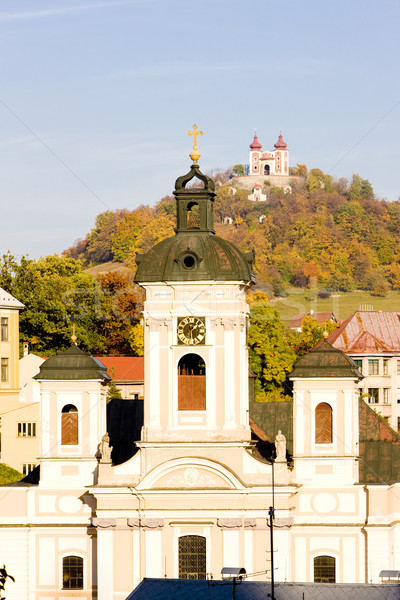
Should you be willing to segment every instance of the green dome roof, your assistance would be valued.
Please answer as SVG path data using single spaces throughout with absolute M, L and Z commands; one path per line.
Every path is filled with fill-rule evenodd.
M 341 351 L 335 348 L 324 339 L 323 339 L 307 353 L 299 358 L 296 362 L 292 371 L 289 375 L 290 378 L 343 378 L 364 379 L 355 362 Z
M 213 224 L 214 182 L 202 173 L 197 165 L 193 164 L 188 174 L 177 179 L 174 193 L 177 204 L 177 222 L 176 235 L 160 242 L 144 255 L 138 255 L 136 259 L 138 267 L 135 277 L 135 282 L 172 281 L 193 281 L 210 280 L 255 282 L 252 268 L 254 252 L 243 253 L 230 242 L 215 235 Z M 186 189 L 186 185 L 196 177 L 204 187 Z
M 48 358 L 41 366 L 38 374 L 34 378 L 40 380 L 96 380 L 103 379 L 106 383 L 112 379 L 107 375 L 107 370 L 102 362 L 79 349 L 75 343 L 69 349 L 55 356 Z
M 177 235 L 160 242 L 147 253 L 138 259 L 138 268 L 135 278 L 135 282 L 156 281 L 235 280 L 253 282 L 252 266 L 253 253 L 242 254 L 233 244 L 208 232 L 199 231 Z

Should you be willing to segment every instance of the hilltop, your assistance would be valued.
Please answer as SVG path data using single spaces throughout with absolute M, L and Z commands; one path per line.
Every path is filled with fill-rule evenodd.
M 249 191 L 238 187 L 237 179 L 228 180 L 229 172 L 213 174 L 217 184 L 217 194 L 215 204 L 215 228 L 218 235 L 231 241 L 244 251 L 254 249 L 256 254 L 255 271 L 258 287 L 271 296 L 284 296 L 288 288 L 318 288 L 321 293 L 348 292 L 355 289 L 368 291 L 379 297 L 385 296 L 389 290 L 400 290 L 400 203 L 377 199 L 369 181 L 354 173 L 350 182 L 344 179 L 335 180 L 318 169 L 308 170 L 303 164 L 292 170 L 294 177 L 290 180 L 291 194 L 272 185 L 270 179 L 263 184 L 263 192 L 267 197 L 266 202 L 253 202 L 247 199 Z M 134 271 L 136 254 L 146 252 L 157 242 L 174 234 L 175 214 L 175 199 L 171 196 L 164 196 L 154 207 L 142 206 L 134 210 L 123 209 L 103 212 L 97 216 L 94 228 L 85 236 L 64 252 L 65 256 L 81 260 L 88 269 L 108 262 L 121 263 Z

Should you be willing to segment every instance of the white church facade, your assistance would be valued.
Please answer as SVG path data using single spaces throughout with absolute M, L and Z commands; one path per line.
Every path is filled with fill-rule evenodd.
M 286 144 L 283 139 L 282 134 L 280 134 L 278 140 L 274 145 L 274 150 L 268 151 L 262 150 L 262 145 L 259 141 L 256 132 L 253 140 L 250 145 L 249 156 L 249 175 L 270 176 L 270 175 L 279 176 L 289 176 L 289 151 Z
M 276 581 L 378 582 L 381 569 L 397 569 L 400 562 L 400 483 L 360 483 L 360 421 L 358 385 L 361 375 L 353 361 L 325 341 L 297 362 L 293 372 L 293 453 L 288 457 L 285 438 L 276 431 L 276 458 L 273 464 L 256 451 L 249 420 L 249 402 L 247 334 L 249 310 L 245 294 L 253 282 L 252 253 L 242 254 L 233 244 L 214 235 L 213 224 L 214 182 L 201 173 L 195 161 L 188 174 L 176 180 L 177 222 L 176 235 L 162 242 L 138 259 L 137 281 L 147 291 L 143 315 L 145 369 L 144 412 L 140 435 L 129 459 L 118 464 L 112 457 L 119 439 L 108 434 L 106 395 L 107 373 L 103 363 L 83 353 L 76 345 L 44 362 L 36 378 L 41 388 L 40 447 L 40 477 L 0 488 L 0 543 L 3 550 L 1 560 L 17 581 L 7 583 L 7 600 L 60 600 L 64 598 L 123 600 L 144 577 L 169 578 L 219 578 L 222 567 L 242 567 L 264 579 L 271 579 L 269 508 L 274 505 L 274 573 Z M 186 187 L 193 178 L 201 180 L 205 188 Z M 138 423 L 124 422 L 124 429 L 137 427 Z

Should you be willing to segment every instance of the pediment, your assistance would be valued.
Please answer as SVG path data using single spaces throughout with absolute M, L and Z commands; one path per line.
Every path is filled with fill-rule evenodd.
M 212 490 L 219 489 L 239 489 L 243 487 L 239 480 L 226 468 L 212 461 L 202 460 L 179 459 L 164 463 L 151 471 L 139 484 L 136 488 L 141 490 L 148 489 L 179 489 L 183 490 L 206 489 Z

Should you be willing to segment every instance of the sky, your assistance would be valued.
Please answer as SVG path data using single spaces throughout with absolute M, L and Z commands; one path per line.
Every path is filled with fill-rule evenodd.
M 248 162 L 248 148 L 256 129 L 264 150 L 271 150 L 281 131 L 290 151 L 290 164 L 302 163 L 340 178 L 357 173 L 371 182 L 378 197 L 397 201 L 400 195 L 400 76 L 400 3 L 396 0 L 330 0 L 242 1 L 236 0 L 45 0 L 0 0 L 0 254 L 28 255 L 32 258 L 61 252 L 90 231 L 99 212 L 155 203 L 174 189 L 175 179 L 189 170 L 192 139 L 186 135 L 195 122 L 204 133 L 198 140 L 202 172 Z

